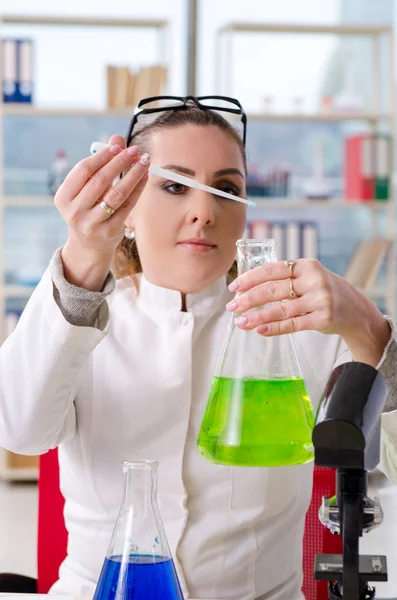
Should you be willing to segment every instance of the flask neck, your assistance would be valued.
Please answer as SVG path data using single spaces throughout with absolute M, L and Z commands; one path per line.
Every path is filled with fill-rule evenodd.
M 259 266 L 270 263 L 277 262 L 277 257 L 275 247 L 275 240 L 270 239 L 268 240 L 239 240 L 237 243 L 237 251 L 238 273 L 239 276 L 246 272 L 251 270 Z
M 125 461 L 123 464 L 124 482 L 123 489 L 123 501 L 122 503 L 124 508 L 133 508 L 134 517 L 144 517 L 152 507 L 153 503 L 157 503 L 157 471 L 158 463 L 155 461 Z

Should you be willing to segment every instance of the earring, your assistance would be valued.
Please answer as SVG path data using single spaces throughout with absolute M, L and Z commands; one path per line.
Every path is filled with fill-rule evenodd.
M 126 227 L 124 231 L 124 236 L 128 239 L 133 240 L 135 237 L 135 232 L 134 230 L 127 227 Z

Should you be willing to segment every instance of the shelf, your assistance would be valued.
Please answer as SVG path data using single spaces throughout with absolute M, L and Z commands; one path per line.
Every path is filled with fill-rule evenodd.
M 255 120 L 282 121 L 301 121 L 332 122 L 355 121 L 373 121 L 392 120 L 392 115 L 387 113 L 355 113 L 351 112 L 347 113 L 283 113 L 269 113 L 252 113 L 247 115 L 248 122 L 251 122 Z
M 388 288 L 384 287 L 374 286 L 367 289 L 362 289 L 358 290 L 360 291 L 365 295 L 371 299 L 383 298 L 387 298 L 389 294 Z
M 124 27 L 151 28 L 159 28 L 164 27 L 169 23 L 165 20 L 161 19 L 135 19 L 121 18 L 117 19 L 113 18 L 101 18 L 81 17 L 59 16 L 33 15 L 20 14 L 0 14 L 0 23 L 9 24 L 44 25 L 79 26 Z
M 35 467 L 21 468 L 13 467 L 8 467 L 0 469 L 0 479 L 8 481 L 37 481 L 39 476 L 39 468 Z
M 9 207 L 19 207 L 23 208 L 38 207 L 54 207 L 54 196 L 6 196 L 1 198 L 4 206 Z
M 30 298 L 30 297 L 34 290 L 34 286 L 10 285 L 6 285 L 0 288 L 0 293 L 3 298 Z
M 132 107 L 116 109 L 104 108 L 102 109 L 88 108 L 47 107 L 40 107 L 27 103 L 0 103 L 0 115 L 11 116 L 45 116 L 86 117 L 103 117 L 122 116 L 131 117 L 133 111 Z
M 361 203 L 348 203 L 343 199 L 319 200 L 313 200 L 298 198 L 280 198 L 276 197 L 272 198 L 265 198 L 250 196 L 248 199 L 256 203 L 256 208 L 284 208 L 310 208 L 333 209 L 346 209 L 367 208 L 373 210 L 388 209 L 392 207 L 392 202 L 376 201 Z
M 385 209 L 388 210 L 392 207 L 392 203 L 383 201 L 374 201 L 362 203 L 348 203 L 343 199 L 338 198 L 329 200 L 312 200 L 300 198 L 285 198 L 273 197 L 265 198 L 250 196 L 248 199 L 256 203 L 256 208 L 280 208 L 284 209 L 289 208 L 310 208 L 333 209 L 348 209 L 365 208 L 376 211 Z M 23 208 L 36 207 L 54 207 L 54 200 L 53 196 L 6 196 L 2 198 L 3 204 L 7 207 L 19 207 Z
M 340 25 L 286 24 L 273 24 L 269 23 L 265 24 L 257 23 L 243 23 L 231 23 L 220 28 L 219 32 L 247 32 L 251 33 L 255 32 L 260 33 L 311 33 L 326 34 L 349 35 L 373 35 L 392 34 L 393 28 L 389 26 L 347 25 Z
M 133 107 L 119 108 L 121 109 L 78 107 L 74 108 L 62 107 L 43 107 L 37 106 L 27 103 L 0 103 L 0 115 L 11 116 L 60 116 L 73 117 L 82 116 L 87 117 L 122 116 L 132 117 Z M 392 120 L 392 115 L 385 113 L 332 113 L 328 114 L 316 113 L 270 113 L 252 113 L 247 115 L 248 121 L 293 121 L 324 122 L 363 121 L 373 121 Z

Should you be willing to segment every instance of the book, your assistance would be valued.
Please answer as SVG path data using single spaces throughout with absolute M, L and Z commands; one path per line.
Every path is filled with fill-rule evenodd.
M 291 221 L 286 223 L 285 233 L 286 239 L 285 243 L 286 247 L 286 259 L 291 260 L 295 260 L 302 257 L 301 231 L 300 222 Z
M 131 71 L 129 72 L 128 83 L 127 95 L 126 102 L 127 106 L 132 108 L 134 106 L 135 96 L 135 92 L 137 79 L 137 75 Z
M 375 189 L 374 198 L 379 201 L 385 201 L 389 200 L 390 175 L 392 168 L 391 164 L 392 148 L 392 140 L 390 135 L 377 133 L 375 136 Z
M 263 240 L 270 238 L 270 226 L 268 222 L 264 220 L 257 220 L 252 222 L 250 229 L 250 234 L 253 239 Z
M 353 285 L 364 290 L 369 288 L 376 284 L 382 264 L 386 256 L 392 245 L 392 241 L 381 238 L 371 238 L 360 242 L 357 247 L 348 265 L 344 278 Z
M 158 96 L 164 94 L 165 90 L 165 86 L 167 78 L 167 71 L 166 67 L 159 65 L 152 67 L 153 72 L 152 77 L 152 87 L 151 96 Z
M 137 106 L 140 100 L 144 98 L 152 96 L 152 89 L 153 91 L 152 82 L 153 71 L 152 67 L 146 66 L 148 67 L 143 67 L 139 70 L 136 81 L 135 93 L 134 102 L 134 106 Z
M 363 288 L 366 277 L 366 273 L 368 272 L 367 266 L 370 260 L 372 249 L 372 240 L 362 240 L 357 246 L 349 263 L 344 276 L 345 279 L 354 286 Z
M 18 59 L 17 63 L 19 69 L 17 81 L 18 102 L 30 103 L 32 102 L 33 84 L 33 40 L 29 38 L 26 38 L 17 40 L 17 45 Z
M 318 236 L 318 225 L 314 222 L 301 222 L 301 258 L 318 258 L 319 249 L 318 247 L 319 243 Z
M 392 241 L 385 239 L 377 239 L 374 245 L 373 250 L 373 255 L 372 259 L 371 264 L 368 269 L 364 286 L 364 289 L 368 289 L 375 285 L 376 285 L 382 265 L 388 253 L 392 247 Z
M 129 80 L 130 72 L 127 66 L 118 67 L 116 71 L 116 84 L 115 89 L 114 104 L 115 108 L 124 108 L 127 106 L 127 102 L 129 85 Z
M 117 69 L 119 68 L 111 65 L 107 65 L 107 104 L 108 108 L 115 108 L 115 102 L 117 83 Z
M 285 223 L 281 222 L 274 222 L 276 223 L 271 223 L 270 238 L 275 240 L 276 244 L 276 250 L 278 261 L 286 260 L 286 244 L 285 227 Z

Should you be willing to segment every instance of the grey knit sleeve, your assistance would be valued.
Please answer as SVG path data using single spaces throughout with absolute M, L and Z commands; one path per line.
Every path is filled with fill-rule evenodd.
M 386 317 L 392 330 L 390 339 L 383 356 L 378 366 L 378 370 L 382 373 L 388 385 L 389 390 L 384 412 L 388 412 L 397 410 L 397 342 L 395 325 L 390 318 Z
M 111 272 L 108 274 L 101 292 L 93 292 L 73 285 L 65 280 L 61 256 L 62 247 L 56 251 L 51 260 L 50 265 L 50 271 L 53 283 L 53 293 L 54 299 L 66 320 L 71 324 L 76 326 L 95 327 L 101 330 L 105 328 L 107 319 L 101 318 L 101 308 L 106 301 L 106 298 L 115 290 L 115 278 Z

